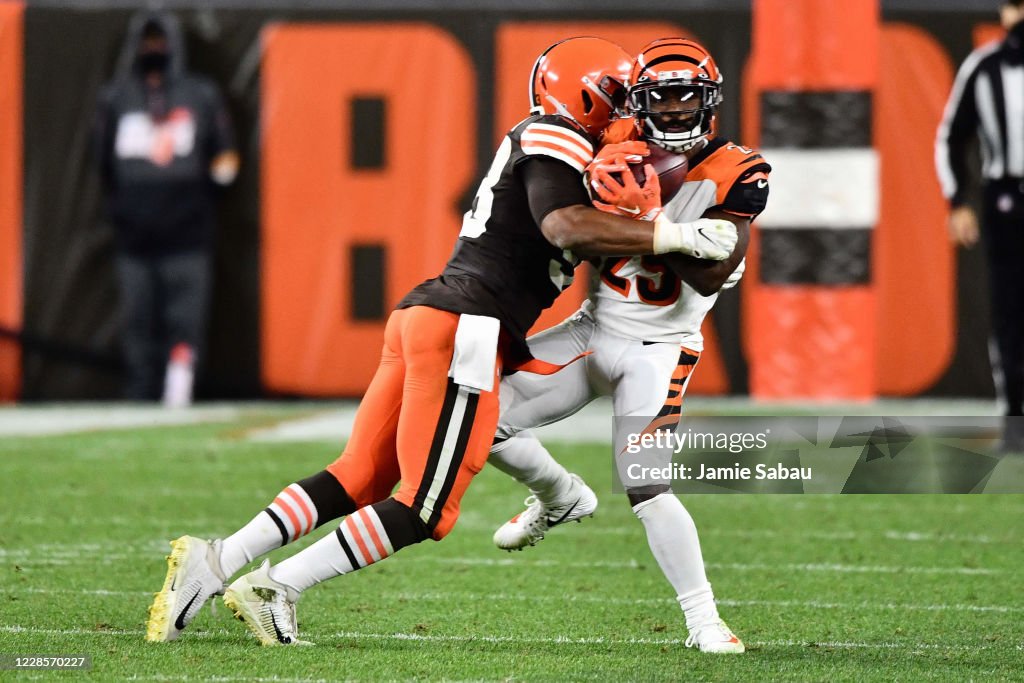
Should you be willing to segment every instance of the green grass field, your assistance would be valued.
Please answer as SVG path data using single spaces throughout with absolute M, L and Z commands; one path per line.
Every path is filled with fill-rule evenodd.
M 974 681 L 1024 680 L 1024 496 L 691 496 L 684 500 L 701 530 L 705 561 L 724 616 L 750 649 L 742 656 L 708 656 L 684 648 L 684 621 L 624 496 L 610 494 L 612 473 L 603 445 L 551 445 L 555 455 L 590 482 L 603 501 L 594 519 L 554 531 L 543 543 L 522 553 L 502 554 L 491 546 L 492 528 L 519 509 L 524 493 L 494 469 L 485 469 L 464 499 L 462 520 L 448 539 L 407 549 L 388 561 L 308 591 L 299 606 L 300 629 L 316 648 L 262 648 L 224 608 L 204 611 L 178 642 L 156 645 L 142 641 L 147 605 L 164 578 L 167 540 L 185 533 L 210 537 L 226 535 L 245 522 L 286 484 L 314 472 L 335 457 L 338 447 L 328 443 L 259 443 L 247 439 L 249 429 L 300 411 L 252 408 L 227 423 L 84 433 L 70 436 L 0 437 L 0 475 L 4 496 L 0 521 L 0 654 L 90 654 L 94 663 L 90 672 L 0 672 L 0 680 L 93 676 L 96 680 L 209 681 L 403 680 L 626 680 Z

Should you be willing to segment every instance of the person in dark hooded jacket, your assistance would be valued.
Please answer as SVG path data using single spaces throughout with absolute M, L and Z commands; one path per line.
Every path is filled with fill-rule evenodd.
M 217 86 L 209 80 L 186 72 L 181 28 L 172 14 L 144 12 L 133 16 L 113 80 L 104 87 L 98 102 L 94 135 L 109 218 L 115 230 L 116 264 L 121 296 L 124 356 L 127 373 L 124 396 L 132 400 L 163 400 L 166 405 L 181 406 L 191 402 L 194 371 L 203 347 L 210 294 L 216 186 L 232 183 L 239 165 L 229 116 Z

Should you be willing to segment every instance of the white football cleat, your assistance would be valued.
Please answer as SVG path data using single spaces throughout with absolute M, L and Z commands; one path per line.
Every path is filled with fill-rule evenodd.
M 697 647 L 701 652 L 712 653 L 729 653 L 736 654 L 745 652 L 745 647 L 743 643 L 731 630 L 723 620 L 719 619 L 698 626 L 691 630 L 689 636 L 685 642 L 685 647 Z
M 243 621 L 264 646 L 289 645 L 312 645 L 311 642 L 299 640 L 295 605 L 300 595 L 298 591 L 271 578 L 269 574 L 269 560 L 265 560 L 259 568 L 239 578 L 228 587 L 224 594 L 223 601 L 238 619 Z
M 592 516 L 598 505 L 596 494 L 578 475 L 571 474 L 572 484 L 567 497 L 569 502 L 556 506 L 547 506 L 535 496 L 528 497 L 524 502 L 527 508 L 497 529 L 493 537 L 494 544 L 500 549 L 511 551 L 534 545 L 545 537 L 546 532 L 552 527 L 571 521 L 580 521 L 582 518 Z
M 221 540 L 211 542 L 190 536 L 183 536 L 171 542 L 172 553 L 167 557 L 168 569 L 162 589 L 157 593 L 150 608 L 147 621 L 146 640 L 152 642 L 163 642 L 175 640 L 208 600 L 224 591 L 225 581 L 220 565 Z

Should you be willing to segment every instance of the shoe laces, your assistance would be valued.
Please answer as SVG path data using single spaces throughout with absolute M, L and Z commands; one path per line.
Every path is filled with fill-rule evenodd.
M 528 507 L 520 516 L 520 520 L 526 528 L 530 537 L 534 542 L 543 538 L 548 527 L 545 505 L 535 495 L 531 495 L 524 500 L 524 504 Z
M 724 641 L 728 640 L 732 637 L 732 633 L 721 619 L 715 621 L 709 622 L 695 626 L 691 631 L 683 645 L 688 648 L 698 646 L 702 635 L 709 630 L 714 630 L 716 636 L 719 636 L 720 640 Z

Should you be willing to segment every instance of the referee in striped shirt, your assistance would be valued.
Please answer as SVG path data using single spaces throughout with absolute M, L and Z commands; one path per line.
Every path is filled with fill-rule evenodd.
M 936 165 L 943 191 L 951 206 L 948 228 L 954 244 L 971 248 L 979 239 L 978 221 L 974 209 L 967 203 L 968 147 L 976 134 L 980 141 L 982 164 L 982 223 L 989 268 L 995 343 L 990 345 L 995 383 L 1009 416 L 1021 416 L 1024 400 L 1024 0 L 1007 0 L 1001 7 L 1001 20 L 1008 33 L 1005 40 L 976 49 L 963 63 L 955 80 L 936 139 Z M 1001 447 L 1004 452 L 1024 452 L 1024 418 L 1007 420 Z

